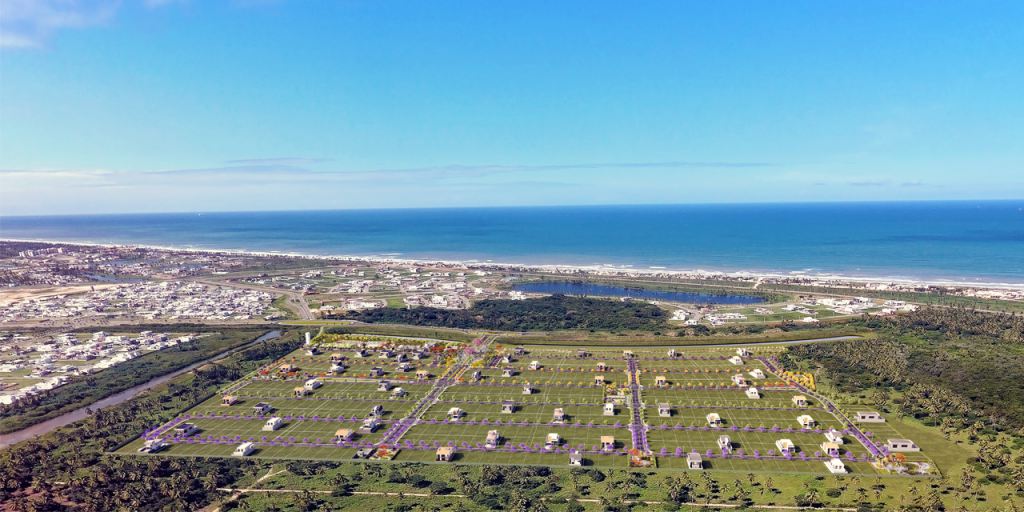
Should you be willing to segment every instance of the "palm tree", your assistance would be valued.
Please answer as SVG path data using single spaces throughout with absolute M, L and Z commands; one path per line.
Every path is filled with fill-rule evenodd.
M 816 489 L 811 489 L 805 494 L 805 499 L 812 507 L 818 498 L 818 493 Z

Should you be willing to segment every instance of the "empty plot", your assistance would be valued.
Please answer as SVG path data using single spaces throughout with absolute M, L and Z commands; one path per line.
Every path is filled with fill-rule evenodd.
M 520 402 L 563 404 L 570 403 L 599 404 L 603 402 L 604 394 L 603 388 L 597 387 L 564 387 L 537 385 L 532 386 L 531 394 L 523 394 L 523 385 L 492 386 L 481 386 L 465 385 L 449 387 L 440 398 L 448 401 L 463 400 L 488 401 L 498 401 L 511 399 Z
M 520 403 L 514 405 L 514 412 L 510 414 L 502 413 L 502 403 L 467 404 L 439 402 L 430 406 L 423 415 L 424 419 L 444 420 L 451 408 L 459 408 L 464 412 L 463 421 L 472 421 L 480 422 L 487 420 L 491 425 L 496 421 L 500 421 L 504 424 L 511 422 L 548 423 L 553 421 L 555 409 L 562 409 L 564 416 L 564 423 L 571 424 L 580 423 L 584 425 L 591 423 L 598 425 L 604 425 L 606 421 L 611 425 L 617 422 L 629 423 L 628 407 L 622 406 L 615 406 L 616 416 L 604 416 L 602 407 L 593 405 L 589 406 L 559 406 L 524 404 Z

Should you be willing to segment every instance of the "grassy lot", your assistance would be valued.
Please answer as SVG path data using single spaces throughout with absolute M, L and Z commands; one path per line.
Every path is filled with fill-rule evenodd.
M 300 317 L 295 310 L 287 304 L 288 295 L 283 295 L 272 301 L 271 306 L 281 312 L 282 316 L 282 320 L 292 320 L 297 319 Z
M 914 486 L 919 491 L 942 485 L 936 480 L 885 477 L 875 480 L 876 471 L 861 457 L 867 450 L 849 436 L 841 451 L 845 462 L 849 453 L 857 460 L 845 464 L 852 475 L 836 478 L 829 474 L 821 461 L 803 460 L 799 454 L 789 460 L 766 458 L 778 439 L 789 439 L 807 456 L 814 457 L 825 439 L 821 431 L 801 431 L 795 417 L 809 413 L 821 429 L 840 426 L 839 421 L 812 401 L 808 408 L 796 408 L 791 399 L 795 391 L 765 389 L 760 400 L 748 400 L 741 391 L 644 387 L 642 391 L 648 443 L 657 457 L 659 470 L 627 472 L 628 456 L 586 453 L 584 470 L 601 469 L 600 482 L 583 473 L 569 474 L 567 447 L 593 452 L 603 436 L 614 436 L 614 449 L 623 452 L 632 445 L 628 406 L 615 406 L 616 416 L 603 416 L 601 387 L 570 388 L 538 384 L 530 395 L 522 395 L 522 379 L 545 382 L 569 374 L 593 376 L 592 372 L 563 372 L 561 368 L 593 367 L 598 361 L 624 365 L 620 351 L 592 351 L 608 360 L 559 357 L 564 351 L 537 348 L 512 364 L 525 366 L 533 357 L 542 362 L 541 371 L 517 370 L 517 385 L 495 386 L 465 384 L 450 386 L 403 437 L 397 457 L 377 472 L 369 462 L 341 462 L 352 457 L 356 449 L 327 444 L 336 429 L 356 427 L 371 405 L 383 405 L 385 422 L 406 415 L 414 403 L 380 399 L 355 400 L 342 397 L 377 394 L 373 383 L 327 383 L 304 399 L 264 398 L 288 393 L 298 382 L 256 381 L 243 386 L 237 393 L 247 398 L 230 407 L 221 407 L 217 396 L 187 411 L 207 442 L 174 443 L 166 455 L 228 458 L 235 445 L 220 441 L 227 439 L 266 441 L 252 457 L 266 466 L 276 460 L 281 474 L 256 484 L 249 475 L 233 481 L 236 488 L 333 490 L 340 474 L 350 483 L 348 490 L 431 494 L 427 486 L 440 480 L 454 492 L 464 492 L 455 473 L 479 480 L 482 463 L 505 469 L 517 465 L 538 465 L 558 477 L 557 484 L 541 494 L 556 501 L 547 508 L 556 512 L 567 508 L 557 501 L 562 497 L 666 500 L 662 481 L 678 477 L 685 472 L 685 454 L 697 450 L 716 485 L 706 484 L 698 472 L 686 472 L 692 481 L 701 482 L 700 499 L 720 503 L 739 503 L 723 487 L 750 489 L 752 503 L 792 505 L 810 489 L 820 494 L 818 502 L 836 506 L 853 501 L 856 488 L 866 488 L 868 500 L 894 504 Z M 874 438 L 908 437 L 925 449 L 910 459 L 935 462 L 946 472 L 965 466 L 971 447 L 944 441 L 935 429 L 890 418 L 890 423 L 868 426 Z M 712 371 L 690 373 L 687 378 L 724 378 L 760 365 L 751 357 L 740 368 L 718 358 L 722 351 L 693 349 L 685 354 L 708 359 L 642 360 L 642 366 L 661 370 L 665 367 Z M 251 417 L 251 405 L 257 401 L 270 401 L 276 414 L 286 418 L 284 427 L 274 432 L 261 431 L 262 421 Z M 397 497 L 377 503 L 365 497 L 322 495 L 316 499 L 335 507 L 360 503 L 394 504 Z M 273 501 L 285 510 L 299 510 L 296 497 L 242 496 L 249 507 Z M 719 436 L 729 435 L 734 455 L 741 449 L 749 457 L 709 458 L 707 452 L 717 453 Z M 437 446 L 456 446 L 455 464 L 434 463 Z M 334 465 L 321 474 L 302 474 L 298 468 L 317 461 Z M 649 484 L 625 491 L 621 482 L 639 472 Z M 723 429 L 705 429 L 707 413 L 717 412 L 726 423 Z M 497 430 L 501 437 L 497 451 L 482 449 L 489 430 Z M 557 454 L 541 450 L 548 433 L 560 434 Z M 359 442 L 379 442 L 390 424 L 379 430 L 353 439 Z M 492 510 L 496 507 L 467 499 L 458 502 L 466 510 Z M 658 417 L 656 404 L 663 401 L 673 405 L 671 418 Z M 452 406 L 464 411 L 460 423 L 443 421 Z M 444 498 L 406 498 L 408 504 L 440 504 Z M 550 424 L 556 406 L 567 414 L 566 424 Z M 509 398 L 516 403 L 513 414 L 502 414 L 500 402 Z M 118 451 L 131 454 L 141 443 L 137 441 Z M 642 383 L 657 375 L 654 371 L 641 373 Z M 742 431 L 747 424 L 754 428 L 763 425 L 767 431 Z M 586 510 L 600 510 L 595 503 L 583 503 Z M 837 488 L 851 483 L 847 494 Z M 489 375 L 498 370 L 481 369 Z M 668 373 L 672 378 L 687 374 Z
M 465 342 L 471 341 L 479 335 L 469 334 L 460 331 L 441 329 L 430 327 L 392 326 L 378 326 L 366 325 L 350 326 L 332 326 L 325 329 L 326 332 L 333 334 L 374 334 L 411 337 L 423 337 L 442 340 Z

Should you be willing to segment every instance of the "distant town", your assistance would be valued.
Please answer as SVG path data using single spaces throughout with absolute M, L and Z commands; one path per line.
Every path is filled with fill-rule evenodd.
M 638 295 L 608 298 L 622 301 L 641 300 L 661 307 L 680 330 L 746 324 L 790 322 L 807 324 L 862 315 L 889 316 L 918 309 L 920 303 L 900 296 L 972 299 L 999 304 L 1024 304 L 1024 289 L 945 286 L 923 283 L 876 282 L 789 276 L 760 276 L 714 272 L 676 272 L 605 267 L 530 267 L 489 263 L 419 262 L 378 259 L 332 258 L 163 249 L 135 247 L 4 242 L 0 270 L 0 403 L 8 403 L 61 385 L 70 376 L 100 371 L 145 354 L 195 340 L 193 332 L 159 332 L 131 330 L 132 324 L 202 324 L 242 325 L 344 318 L 347 313 L 380 308 L 407 308 L 468 309 L 483 299 L 521 300 L 550 294 L 516 290 L 517 284 L 543 282 L 572 283 L 602 283 L 630 290 L 662 285 L 706 287 L 708 293 L 758 294 L 771 290 L 787 291 L 789 300 L 756 304 L 720 304 L 646 299 Z

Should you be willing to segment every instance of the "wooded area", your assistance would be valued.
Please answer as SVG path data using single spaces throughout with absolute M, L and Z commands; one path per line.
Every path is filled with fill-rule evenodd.
M 962 428 L 980 421 L 988 424 L 991 428 L 1024 431 L 1024 316 L 1009 314 L 989 314 L 961 308 L 925 308 L 915 313 L 886 318 L 866 317 L 851 323 L 874 329 L 880 336 L 876 339 L 855 340 L 792 346 L 788 355 L 795 361 L 808 361 L 819 367 L 841 392 L 848 393 L 871 390 L 899 393 L 892 410 L 921 418 L 926 424 L 954 428 Z
M 390 323 L 459 328 L 476 328 L 496 330 L 535 331 L 547 331 L 583 329 L 654 331 L 670 328 L 664 311 L 657 306 L 639 301 L 623 301 L 595 298 L 574 297 L 561 294 L 555 294 L 547 297 L 522 300 L 485 300 L 477 302 L 470 310 L 451 310 L 423 307 L 412 309 L 401 309 L 387 308 L 347 312 L 334 318 L 357 320 L 369 323 Z

